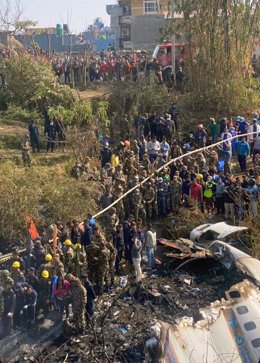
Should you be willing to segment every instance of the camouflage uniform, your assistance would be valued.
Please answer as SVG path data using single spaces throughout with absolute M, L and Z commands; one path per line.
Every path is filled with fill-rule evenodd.
M 87 301 L 87 293 L 81 282 L 78 278 L 74 278 L 74 279 L 70 281 L 71 287 L 70 286 L 71 295 L 71 299 L 73 318 L 72 322 L 74 323 L 76 327 L 79 332 L 83 333 L 86 327 L 85 312 L 85 308 Z
M 178 177 L 174 177 L 173 181 L 171 185 L 171 204 L 172 210 L 173 212 L 177 212 L 179 209 L 181 205 L 182 195 L 182 185 L 180 181 L 179 182 Z
M 136 174 L 138 170 L 135 168 L 134 164 L 135 160 L 134 158 L 134 154 L 131 150 L 130 155 L 125 161 L 124 167 L 124 171 L 127 176 L 130 181 Z
M 60 261 L 57 262 L 53 260 L 51 262 L 53 270 L 54 270 L 54 274 L 58 276 L 63 276 L 64 274 L 64 266 L 62 262 Z
M 149 159 L 147 154 L 145 154 L 143 158 L 142 165 L 145 170 L 146 170 L 146 171 L 148 175 L 151 169 L 151 163 Z
M 13 279 L 14 283 L 15 284 L 20 283 L 24 283 L 25 281 L 25 277 L 21 270 L 17 268 L 12 268 L 11 271 L 11 276 L 9 276 Z
M 146 188 L 143 193 L 143 197 L 144 203 L 146 210 L 147 221 L 150 222 L 152 218 L 153 214 L 153 205 L 155 198 L 155 193 L 156 195 L 154 188 L 150 185 L 152 184 L 148 183 Z
M 70 248 L 65 252 L 64 259 L 64 263 L 65 271 L 68 273 L 72 272 L 73 267 L 73 263 L 72 261 L 74 256 L 74 252 L 72 248 Z
M 121 200 L 116 204 L 115 209 L 116 207 L 116 213 L 118 217 L 119 221 L 123 221 L 125 217 L 125 213 L 124 204 L 123 200 Z M 113 198 L 115 199 L 113 200 L 119 199 L 123 194 L 123 189 L 120 185 L 116 191 L 116 193 Z
M 0 286 L 4 287 L 8 284 L 14 285 L 14 282 L 12 278 L 11 277 L 11 273 L 7 270 L 0 270 Z
M 97 292 L 102 295 L 104 287 L 104 282 L 106 282 L 108 288 L 108 282 L 109 266 L 109 262 L 110 254 L 109 250 L 105 247 L 104 242 L 101 246 L 98 257 L 97 272 Z
M 52 261 L 48 262 L 47 262 L 43 264 L 39 267 L 39 277 L 41 277 L 42 272 L 45 270 L 49 272 L 49 277 L 52 278 L 55 276 L 55 268 L 52 262 Z
M 29 140 L 27 138 L 26 140 L 22 145 L 22 156 L 24 167 L 30 167 L 31 165 L 31 158 L 30 153 L 31 149 Z
M 91 245 L 87 248 L 86 252 L 87 262 L 87 267 L 89 279 L 93 284 L 96 284 L 97 282 L 97 275 L 98 263 L 98 258 L 100 250 L 99 246 L 95 243 L 91 243 Z
M 137 140 L 134 140 L 131 148 L 137 158 L 138 160 L 139 158 L 139 154 L 140 148 L 139 148 Z
M 78 278 L 79 278 L 81 273 L 86 273 L 87 271 L 87 262 L 85 254 L 82 253 L 79 248 L 77 248 L 72 259 L 72 269 L 71 273 Z
M 124 174 L 122 170 L 122 166 L 120 165 L 118 165 L 114 174 L 114 188 L 116 189 L 119 187 L 117 186 L 122 186 L 122 188 L 125 188 L 126 182 Z
M 132 202 L 133 214 L 135 218 L 136 222 L 138 220 L 140 212 L 142 205 L 142 196 L 139 189 L 137 189 L 133 192 L 131 200 Z
M 116 226 L 118 223 L 118 218 L 116 212 L 116 208 L 112 207 L 112 208 L 108 210 L 105 214 L 104 219 L 104 224 L 106 232 L 106 236 L 108 240 L 110 240 L 113 232 L 116 228 Z
M 106 246 L 109 251 L 109 266 L 108 283 L 110 285 L 114 285 L 114 278 L 115 268 L 116 254 L 117 254 L 116 250 L 112 244 L 113 243 L 108 242 L 106 245 Z

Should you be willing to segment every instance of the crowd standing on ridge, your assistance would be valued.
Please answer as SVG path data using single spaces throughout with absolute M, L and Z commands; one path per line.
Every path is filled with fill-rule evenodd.
M 8 269 L 0 272 L 0 284 L 2 288 L 0 295 L 0 312 L 2 319 L 3 337 L 12 334 L 14 327 L 30 327 L 36 323 L 39 316 L 47 317 L 50 311 L 56 311 L 58 316 L 67 324 L 72 324 L 80 333 L 86 329 L 86 323 L 94 320 L 94 302 L 97 296 L 111 291 L 117 279 L 127 272 L 130 277 L 134 271 L 135 281 L 139 285 L 142 280 L 142 269 L 154 270 L 156 261 L 155 255 L 157 239 L 154 224 L 170 213 L 177 213 L 181 207 L 187 208 L 196 205 L 210 220 L 215 212 L 230 222 L 243 219 L 249 213 L 253 218 L 258 214 L 259 204 L 258 200 L 260 181 L 260 136 L 259 115 L 255 114 L 247 121 L 242 116 L 237 116 L 234 122 L 224 117 L 218 122 L 211 118 L 207 129 L 200 123 L 194 132 L 183 136 L 179 130 L 179 110 L 174 102 L 163 116 L 149 113 L 137 115 L 134 122 L 135 138 L 114 144 L 106 135 L 101 141 L 100 172 L 97 180 L 101 185 L 100 210 L 108 209 L 96 221 L 91 214 L 83 221 L 57 222 L 57 246 L 53 244 L 55 225 L 49 226 L 38 238 L 34 239 L 23 256 L 14 250 Z M 38 132 L 36 123 L 31 123 L 29 127 L 30 137 L 24 146 L 23 155 L 25 161 L 31 147 L 39 152 Z M 78 179 L 91 172 L 91 167 L 76 162 L 70 175 Z M 56 141 L 51 132 L 52 124 L 45 124 L 45 130 L 51 147 Z M 210 149 L 205 149 L 206 145 L 214 144 L 219 141 L 223 143 Z M 237 167 L 236 160 L 241 171 L 236 176 L 231 172 Z M 133 188 L 133 192 L 121 199 L 125 192 Z M 200 148 L 199 151 L 191 155 L 187 152 Z M 168 165 L 168 161 L 183 156 Z M 142 183 L 148 176 L 152 176 L 147 182 Z M 238 139 L 230 139 L 238 134 Z M 112 203 L 119 199 L 117 203 L 111 207 Z M 251 132 L 251 136 L 243 136 Z

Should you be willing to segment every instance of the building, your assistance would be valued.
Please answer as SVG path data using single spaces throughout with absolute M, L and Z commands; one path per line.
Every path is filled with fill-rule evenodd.
M 114 35 L 117 48 L 134 49 L 153 49 L 157 42 L 158 42 L 160 29 L 164 27 L 166 18 L 168 17 L 169 11 L 169 0 L 118 0 L 118 5 L 107 5 L 107 12 L 110 16 L 111 26 L 111 30 Z

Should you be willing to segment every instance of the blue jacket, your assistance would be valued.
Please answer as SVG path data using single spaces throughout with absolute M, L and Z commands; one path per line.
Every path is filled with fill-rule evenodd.
M 249 155 L 250 155 L 250 149 L 249 144 L 245 141 L 239 141 L 236 143 L 236 147 L 237 155 L 241 156 L 245 156 L 245 157 Z

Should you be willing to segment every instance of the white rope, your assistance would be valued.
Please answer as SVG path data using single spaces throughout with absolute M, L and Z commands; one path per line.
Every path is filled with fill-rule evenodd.
M 151 179 L 155 174 L 160 172 L 161 171 L 166 167 L 170 165 L 174 162 L 181 159 L 199 152 L 204 152 L 202 151 L 208 150 L 224 143 L 235 139 L 245 137 L 250 135 L 259 134 L 259 130 L 255 132 L 251 132 L 246 134 L 240 134 L 232 137 L 225 140 L 220 141 L 216 143 L 199 149 L 193 150 L 187 153 L 173 159 L 172 159 L 164 165 L 155 171 L 145 179 L 141 182 L 136 185 L 111 204 L 110 205 L 93 216 L 93 218 L 96 218 L 108 211 L 108 210 L 114 206 L 128 195 L 138 188 L 139 188 L 145 183 Z

